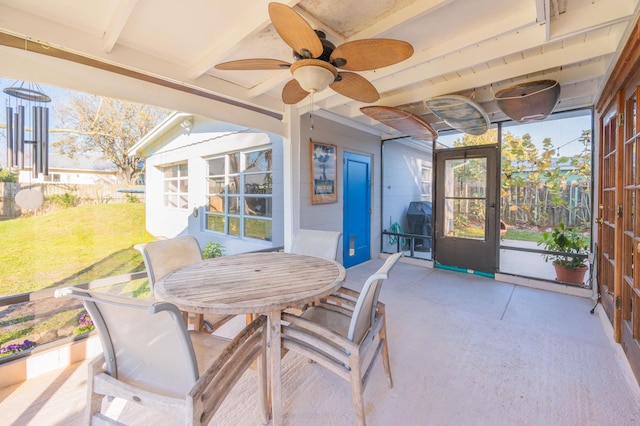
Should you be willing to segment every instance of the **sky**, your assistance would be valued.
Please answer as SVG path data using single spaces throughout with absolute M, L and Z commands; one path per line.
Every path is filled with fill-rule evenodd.
M 581 136 L 583 130 L 591 130 L 591 114 L 555 120 L 545 120 L 534 123 L 520 124 L 503 128 L 503 130 L 508 131 L 515 135 L 520 136 L 529 133 L 534 143 L 541 148 L 544 138 L 549 137 L 552 142 L 554 147 L 559 148 L 560 156 L 572 156 L 581 153 L 584 148 L 583 143 L 578 140 Z
M 531 136 L 532 142 L 542 150 L 542 143 L 545 138 L 550 138 L 554 147 L 560 148 L 560 156 L 572 156 L 583 152 L 584 146 L 578 139 L 582 134 L 582 130 L 591 130 L 591 115 L 589 110 L 584 110 L 585 114 L 579 114 L 575 113 L 567 114 L 563 114 L 563 119 L 553 119 L 550 117 L 545 120 L 523 124 L 514 122 L 513 124 L 503 126 L 503 131 L 511 132 L 515 136 L 522 136 L 527 133 Z M 453 146 L 453 141 L 461 136 L 459 133 L 439 136 L 438 141 L 448 146 Z

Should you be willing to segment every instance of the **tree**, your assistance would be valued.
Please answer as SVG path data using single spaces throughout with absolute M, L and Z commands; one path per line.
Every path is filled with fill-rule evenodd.
M 133 184 L 136 178 L 142 171 L 143 159 L 136 157 L 132 158 L 128 156 L 129 149 L 167 115 L 168 111 L 146 105 L 111 98 L 75 93 L 70 96 L 68 101 L 56 107 L 56 113 L 63 129 L 64 136 L 53 143 L 52 148 L 57 152 L 70 158 L 74 158 L 90 152 L 99 154 L 113 163 L 117 168 L 119 178 L 126 184 Z
M 580 154 L 568 157 L 559 155 L 560 149 L 568 144 L 556 148 L 550 138 L 544 138 L 539 148 L 533 141 L 529 133 L 517 137 L 508 131 L 502 133 L 501 144 L 502 167 L 501 192 L 501 217 L 509 224 L 526 224 L 542 226 L 564 220 L 574 223 L 588 222 L 588 202 L 589 184 L 591 177 L 591 130 L 583 130 L 580 136 L 571 142 L 578 140 L 584 147 Z M 497 129 L 491 129 L 479 137 L 466 134 L 454 141 L 454 147 L 472 146 L 497 143 Z M 473 181 L 475 174 L 483 171 L 465 167 L 466 180 Z M 573 186 L 575 190 L 572 197 L 569 189 Z
M 18 174 L 14 172 L 13 172 L 9 169 L 2 169 L 0 166 L 0 182 L 14 183 L 18 182 Z
M 454 142 L 454 147 L 473 146 L 489 144 L 498 144 L 497 128 L 492 128 L 483 134 L 475 136 L 470 134 L 466 133 L 462 135 L 462 139 L 456 139 Z

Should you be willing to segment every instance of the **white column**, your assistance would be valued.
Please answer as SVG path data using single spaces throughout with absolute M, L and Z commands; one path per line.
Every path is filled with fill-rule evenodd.
M 283 152 L 284 216 L 284 235 L 285 251 L 289 250 L 294 233 L 300 226 L 300 118 L 298 108 L 293 105 L 286 105 L 283 121 L 288 132 L 283 139 Z

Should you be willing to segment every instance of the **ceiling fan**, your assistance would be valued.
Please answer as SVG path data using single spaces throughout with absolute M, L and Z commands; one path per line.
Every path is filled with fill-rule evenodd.
M 410 57 L 413 53 L 413 47 L 407 42 L 388 39 L 364 39 L 347 42 L 335 47 L 320 30 L 315 30 L 293 9 L 283 4 L 273 2 L 268 5 L 270 18 L 274 27 L 280 36 L 294 51 L 294 62 L 290 63 L 276 59 L 259 58 L 238 60 L 221 63 L 214 67 L 220 70 L 276 70 L 289 69 L 294 78 L 285 84 L 282 93 L 282 98 L 285 104 L 296 104 L 310 93 L 320 92 L 328 87 L 343 95 L 358 101 L 369 103 L 377 101 L 379 97 L 378 91 L 367 79 L 352 71 L 372 70 L 397 63 Z M 347 71 L 338 71 L 339 68 Z

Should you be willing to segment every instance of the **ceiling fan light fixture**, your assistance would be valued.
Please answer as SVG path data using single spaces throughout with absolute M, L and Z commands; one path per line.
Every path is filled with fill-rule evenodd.
M 314 93 L 319 92 L 327 88 L 336 78 L 338 74 L 336 69 L 330 64 L 321 60 L 311 59 L 303 59 L 292 64 L 291 69 L 293 76 L 298 82 L 302 89 L 310 93 Z
M 502 112 L 513 120 L 519 122 L 527 122 L 543 120 L 549 116 L 559 102 L 561 90 L 561 84 L 556 80 L 538 80 L 519 84 L 499 91 L 495 93 L 494 97 L 498 106 Z

